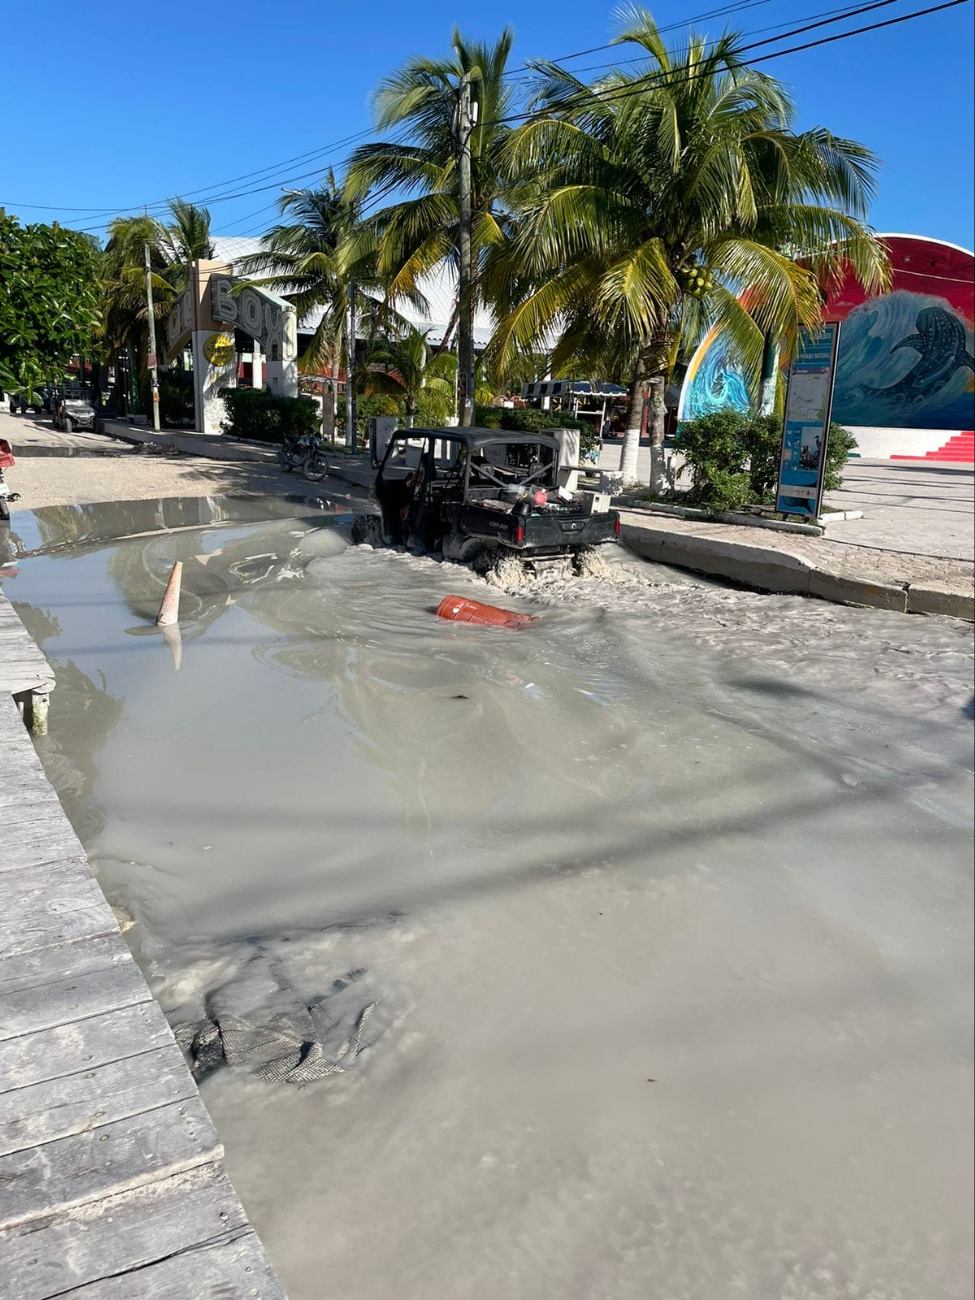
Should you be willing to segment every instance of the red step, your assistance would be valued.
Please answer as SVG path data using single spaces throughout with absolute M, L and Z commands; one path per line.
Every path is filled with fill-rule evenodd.
M 957 463 L 975 463 L 975 431 L 964 431 L 954 435 L 938 449 L 918 456 L 900 455 L 890 456 L 891 460 L 921 460 Z

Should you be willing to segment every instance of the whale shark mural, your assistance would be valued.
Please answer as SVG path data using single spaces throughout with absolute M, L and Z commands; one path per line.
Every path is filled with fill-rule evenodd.
M 839 350 L 832 418 L 849 426 L 955 430 L 972 428 L 975 421 L 975 352 L 972 254 L 947 244 L 911 236 L 885 235 L 893 270 L 892 291 L 869 299 L 851 277 L 830 296 L 824 316 L 843 321 Z M 721 408 L 748 409 L 756 383 L 735 364 L 723 336 L 713 330 L 694 355 L 682 390 L 679 417 L 686 420 Z

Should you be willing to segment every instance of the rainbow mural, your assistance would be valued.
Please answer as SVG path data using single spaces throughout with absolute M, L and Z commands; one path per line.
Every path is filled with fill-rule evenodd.
M 889 234 L 881 236 L 888 248 L 894 275 L 889 293 L 868 298 L 851 275 L 828 299 L 823 318 L 842 322 L 832 419 L 853 427 L 930 430 L 971 430 L 975 424 L 975 259 L 971 252 L 943 242 L 909 235 Z M 720 331 L 712 330 L 693 355 L 681 393 L 678 419 L 688 419 L 729 407 L 746 411 L 751 404 L 752 379 L 737 366 Z

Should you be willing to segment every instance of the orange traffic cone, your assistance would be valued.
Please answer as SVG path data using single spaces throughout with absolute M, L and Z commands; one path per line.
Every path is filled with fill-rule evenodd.
M 181 561 L 175 561 L 156 619 L 156 626 L 168 626 L 178 623 L 182 565 Z
M 532 616 L 517 613 L 458 596 L 449 595 L 442 600 L 436 611 L 437 617 L 481 625 L 500 627 L 516 630 L 533 621 Z

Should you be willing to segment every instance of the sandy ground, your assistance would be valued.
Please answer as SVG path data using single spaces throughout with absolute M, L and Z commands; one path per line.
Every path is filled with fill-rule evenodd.
M 262 464 L 243 462 L 220 462 L 209 459 L 155 454 L 139 450 L 126 450 L 117 455 L 101 457 L 20 457 L 8 476 L 10 485 L 22 498 L 11 506 L 13 512 L 53 505 L 120 501 L 172 496 L 279 495 L 295 494 L 312 498 L 325 495 L 347 500 L 356 489 L 334 478 L 323 484 L 312 484 Z

